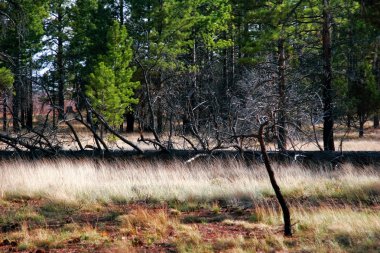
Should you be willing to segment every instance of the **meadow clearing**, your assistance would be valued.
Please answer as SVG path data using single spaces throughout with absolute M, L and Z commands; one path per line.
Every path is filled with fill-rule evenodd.
M 291 209 L 294 237 L 288 238 L 282 235 L 282 220 L 280 211 L 264 167 L 259 163 L 248 167 L 239 161 L 228 161 L 212 160 L 187 164 L 180 161 L 133 162 L 123 161 L 105 162 L 86 159 L 76 160 L 61 159 L 32 161 L 20 160 L 1 162 L 0 169 L 0 251 L 35 252 L 380 252 L 380 169 L 376 166 L 355 167 L 347 163 L 337 170 L 329 170 L 317 165 L 308 169 L 299 164 L 274 164 L 276 176 Z

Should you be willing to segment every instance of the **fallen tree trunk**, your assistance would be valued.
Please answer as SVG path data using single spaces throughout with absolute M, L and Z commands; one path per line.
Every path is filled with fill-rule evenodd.
M 27 158 L 31 157 L 34 159 L 53 158 L 70 158 L 74 159 L 89 158 L 135 160 L 171 160 L 175 159 L 184 162 L 200 154 L 204 154 L 211 156 L 215 159 L 240 159 L 249 160 L 249 164 L 263 163 L 263 157 L 261 152 L 256 150 L 247 150 L 243 151 L 229 150 L 214 150 L 211 155 L 209 152 L 194 150 L 172 150 L 168 153 L 160 150 L 146 150 L 143 154 L 134 150 L 110 150 L 105 153 L 98 150 L 57 150 L 54 154 L 44 152 L 41 150 L 36 149 L 32 151 L 20 149 L 17 151 L 4 150 L 0 151 L 0 159 L 15 158 Z M 301 152 L 296 151 L 278 152 L 268 151 L 268 157 L 274 162 L 292 164 L 297 164 L 311 168 L 317 165 L 326 165 L 326 169 L 333 164 L 338 164 L 351 163 L 358 166 L 375 164 L 380 166 L 380 152 L 376 151 L 370 152 L 364 151 L 354 152 L 356 151 L 340 152 L 307 151 Z

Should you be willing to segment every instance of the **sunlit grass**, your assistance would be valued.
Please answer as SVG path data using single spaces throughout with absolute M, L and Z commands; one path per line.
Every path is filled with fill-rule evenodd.
M 186 165 L 178 161 L 167 163 L 125 162 L 104 163 L 87 160 L 78 161 L 70 160 L 64 160 L 54 161 L 47 160 L 38 162 L 18 161 L 0 164 L 0 195 L 2 199 L 33 198 L 43 198 L 59 200 L 85 202 L 107 202 L 122 203 L 141 200 L 154 201 L 206 201 L 221 200 L 234 201 L 243 199 L 259 201 L 268 197 L 274 196 L 265 170 L 262 165 L 254 165 L 247 167 L 243 164 L 236 161 L 222 162 L 199 163 L 192 165 Z M 380 173 L 375 167 L 355 168 L 351 165 L 344 165 L 341 169 L 334 171 L 321 170 L 317 167 L 306 169 L 299 165 L 275 165 L 276 174 L 284 194 L 291 199 L 306 198 L 311 200 L 326 199 L 341 199 L 352 202 L 358 202 L 379 203 L 380 185 Z
M 139 247 L 151 247 L 165 243 L 180 252 L 378 252 L 380 248 L 380 213 L 378 207 L 380 203 L 380 173 L 378 168 L 373 166 L 357 168 L 348 164 L 336 170 L 327 170 L 320 167 L 304 168 L 298 164 L 288 165 L 274 164 L 276 176 L 290 207 L 294 234 L 293 238 L 285 238 L 282 234 L 283 223 L 281 214 L 264 167 L 259 164 L 248 167 L 244 164 L 236 161 L 216 161 L 184 165 L 181 161 L 151 163 L 145 162 L 99 162 L 87 160 L 47 160 L 43 161 L 17 161 L 0 164 L 0 208 L 1 213 L 0 226 L 17 225 L 17 227 L 1 234 L 0 242 L 3 237 L 16 242 L 18 250 L 81 248 L 90 252 L 98 247 L 108 249 L 112 252 L 138 252 Z M 206 226 L 211 222 L 243 229 L 248 233 L 225 235 L 210 240 L 197 225 Z M 210 217 L 199 217 L 199 212 L 206 212 Z M 231 206 L 234 211 L 228 211 Z

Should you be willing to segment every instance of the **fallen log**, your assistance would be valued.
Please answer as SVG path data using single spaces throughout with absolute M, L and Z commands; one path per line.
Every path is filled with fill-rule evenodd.
M 55 159 L 65 158 L 70 159 L 84 159 L 82 158 L 112 160 L 116 159 L 129 160 L 148 160 L 177 160 L 185 162 L 195 157 L 202 157 L 196 160 L 213 158 L 214 159 L 236 159 L 241 160 L 249 164 L 258 163 L 263 163 L 261 152 L 256 150 L 237 151 L 233 150 L 216 150 L 211 153 L 202 151 L 190 150 L 171 150 L 170 153 L 157 150 L 146 150 L 142 155 L 140 152 L 132 150 L 125 151 L 117 150 L 110 150 L 106 153 L 96 150 L 59 150 L 53 154 L 47 153 L 40 150 L 28 151 L 22 151 L 0 151 L 0 159 L 44 159 L 48 158 Z M 380 152 L 376 151 L 357 151 L 335 152 L 313 151 L 298 151 L 276 152 L 268 152 L 269 158 L 274 162 L 297 164 L 308 166 L 319 165 L 325 165 L 334 168 L 340 164 L 349 163 L 360 166 L 367 165 L 380 165 Z

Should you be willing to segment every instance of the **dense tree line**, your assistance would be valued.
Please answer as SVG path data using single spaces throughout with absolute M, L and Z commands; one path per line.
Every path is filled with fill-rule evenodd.
M 356 128 L 363 137 L 365 121 L 373 117 L 375 127 L 379 127 L 380 93 L 380 25 L 378 17 L 380 6 L 377 1 L 337 0 L 262 0 L 252 1 L 229 0 L 0 0 L 0 86 L 2 94 L 3 130 L 0 140 L 14 149 L 31 149 L 54 150 L 63 146 L 59 136 L 68 128 L 79 149 L 84 149 L 74 121 L 84 126 L 93 136 L 97 149 L 109 150 L 107 137 L 118 138 L 137 149 L 122 133 L 134 131 L 136 125 L 142 134 L 139 140 L 164 150 L 186 145 L 192 149 L 212 150 L 233 147 L 240 150 L 250 146 L 249 138 L 265 122 L 270 122 L 265 132 L 267 140 L 274 141 L 279 150 L 297 148 L 295 142 L 314 141 L 321 150 L 335 150 L 334 131 L 337 127 Z M 38 118 L 33 107 L 35 98 L 50 106 L 50 112 Z M 75 110 L 65 108 L 65 100 L 75 101 Z M 154 135 L 150 139 L 143 135 L 148 131 Z

